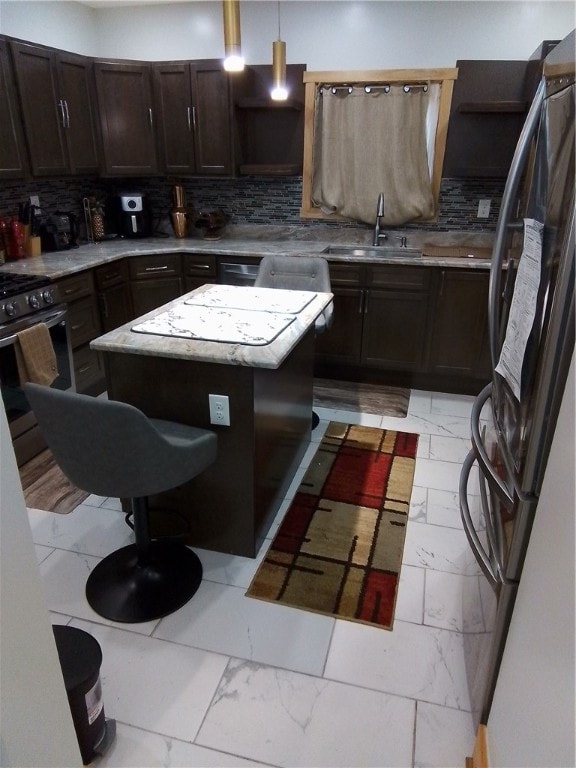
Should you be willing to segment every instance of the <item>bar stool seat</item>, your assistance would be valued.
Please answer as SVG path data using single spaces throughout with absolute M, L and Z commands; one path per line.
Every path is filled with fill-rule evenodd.
M 198 556 L 181 542 L 151 539 L 149 526 L 147 497 L 183 484 L 202 472 L 216 459 L 217 437 L 212 431 L 179 423 L 149 418 L 133 405 L 27 383 L 24 389 L 45 440 L 57 463 L 70 481 L 80 489 L 100 496 L 130 498 L 133 515 L 135 542 L 108 555 L 92 570 L 86 585 L 86 598 L 94 611 L 105 618 L 120 622 L 141 622 L 156 619 L 174 612 L 192 598 L 201 583 L 202 567 Z
M 255 287 L 262 287 L 295 290 L 302 290 L 331 293 L 331 285 L 329 269 L 327 261 L 322 256 L 290 256 L 269 254 L 263 257 L 260 263 L 257 277 L 255 283 Z M 333 316 L 333 302 L 331 302 L 315 320 L 315 331 L 317 335 L 325 332 L 331 327 Z M 319 424 L 319 416 L 313 410 L 312 415 L 312 430 Z

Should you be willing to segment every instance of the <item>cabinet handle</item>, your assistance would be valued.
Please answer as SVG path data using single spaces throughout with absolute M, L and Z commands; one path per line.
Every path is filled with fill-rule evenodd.
M 188 130 L 190 133 L 192 129 L 191 114 L 191 108 L 189 105 L 187 108 L 187 118 Z
M 61 99 L 58 103 L 61 113 L 61 120 L 62 128 L 66 128 L 66 124 L 64 108 L 64 103 Z
M 108 306 L 106 296 L 105 294 L 101 294 L 100 298 L 101 300 L 101 304 L 103 316 L 108 319 Z
M 362 291 L 359 291 L 359 299 L 358 314 L 362 314 L 363 312 L 363 307 L 364 301 L 363 303 L 364 295 L 363 297 L 364 291 L 360 290 Z
M 150 108 L 148 109 L 149 117 L 149 121 L 150 127 L 152 130 L 153 126 L 153 113 L 152 108 Z
M 364 295 L 364 315 L 368 314 L 369 295 L 369 291 L 363 291 Z
M 66 120 L 66 124 L 65 127 L 68 128 L 70 127 L 70 121 L 67 100 L 64 100 L 64 104 Z
M 151 267 L 147 267 L 145 268 L 145 272 L 155 272 L 167 270 L 169 268 L 168 265 L 163 265 L 161 266 Z
M 196 131 L 196 107 L 193 106 L 191 109 L 192 117 L 192 123 L 194 131 Z
M 210 269 L 210 265 L 206 264 L 194 264 L 189 266 L 191 267 L 190 268 L 194 270 L 199 269 L 203 270 L 207 270 Z

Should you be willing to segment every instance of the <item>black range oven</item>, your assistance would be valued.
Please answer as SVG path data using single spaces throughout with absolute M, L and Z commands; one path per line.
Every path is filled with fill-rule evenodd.
M 38 323 L 44 323 L 48 328 L 56 356 L 58 375 L 51 386 L 63 390 L 74 388 L 74 380 L 71 349 L 66 320 L 66 305 L 61 302 L 57 287 L 50 284 L 50 279 L 43 277 L 0 272 L 0 386 L 16 457 L 19 467 L 46 447 L 21 385 L 16 361 L 15 346 L 18 342 L 18 333 Z

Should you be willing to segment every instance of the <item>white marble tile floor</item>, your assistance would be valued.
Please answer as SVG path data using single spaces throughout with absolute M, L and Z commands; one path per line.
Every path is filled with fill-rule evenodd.
M 68 516 L 29 509 L 29 518 L 53 623 L 70 623 L 95 635 L 103 650 L 101 677 L 106 715 L 117 720 L 117 738 L 108 752 L 93 763 L 96 768 L 195 768 L 199 766 L 258 766 L 354 768 L 461 768 L 473 748 L 474 736 L 464 665 L 463 634 L 483 628 L 483 615 L 462 611 L 463 595 L 478 594 L 482 581 L 460 523 L 457 496 L 460 468 L 468 443 L 471 398 L 413 390 L 406 419 L 317 409 L 322 421 L 274 525 L 256 560 L 197 550 L 204 567 L 203 583 L 195 597 L 177 612 L 158 621 L 135 625 L 115 624 L 96 615 L 85 601 L 84 586 L 89 571 L 100 558 L 132 539 L 117 500 L 91 496 Z M 420 438 L 394 628 L 392 632 L 247 598 L 244 593 L 271 540 L 329 419 L 419 433 Z

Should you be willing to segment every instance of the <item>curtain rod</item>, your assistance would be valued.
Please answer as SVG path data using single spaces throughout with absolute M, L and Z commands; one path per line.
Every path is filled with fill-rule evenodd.
M 329 91 L 334 95 L 339 92 L 346 92 L 350 94 L 355 90 L 361 89 L 368 94 L 374 91 L 381 91 L 385 93 L 389 93 L 392 87 L 402 87 L 403 93 L 409 93 L 413 90 L 421 90 L 427 93 L 429 85 L 428 83 L 407 83 L 403 85 L 377 84 L 369 84 L 371 83 L 362 84 L 356 83 L 352 85 L 346 84 L 331 84 L 325 83 L 318 86 L 321 93 L 325 90 Z

